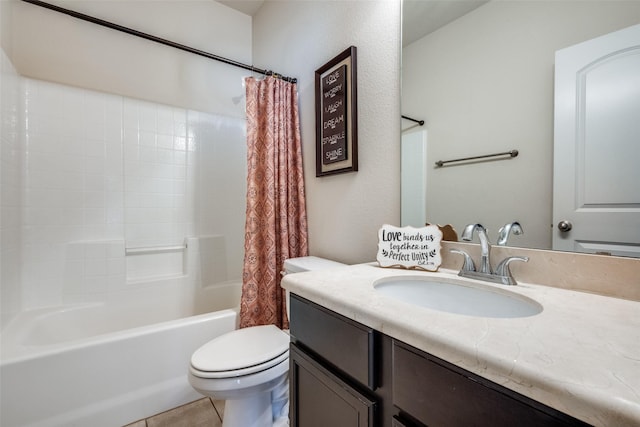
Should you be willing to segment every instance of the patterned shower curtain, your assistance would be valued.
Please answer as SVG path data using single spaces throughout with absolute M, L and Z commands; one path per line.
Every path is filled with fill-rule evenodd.
M 248 160 L 248 174 L 243 279 L 240 315 L 240 327 L 273 324 L 281 328 L 288 328 L 284 291 L 280 285 L 284 259 L 308 255 L 307 224 L 296 84 L 272 77 L 261 80 L 250 77 L 245 79 L 246 91 Z

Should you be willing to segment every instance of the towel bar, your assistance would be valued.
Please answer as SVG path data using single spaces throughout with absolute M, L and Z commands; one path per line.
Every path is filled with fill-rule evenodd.
M 459 162 L 473 160 L 482 159 L 501 156 L 509 156 L 509 158 L 517 157 L 519 153 L 518 150 L 510 150 L 510 151 L 492 154 L 486 155 L 455 159 L 445 161 L 441 160 L 435 162 L 436 167 L 443 167 L 445 163 Z
M 177 252 L 184 251 L 187 247 L 186 243 L 182 245 L 164 246 L 136 247 L 130 248 L 125 248 L 125 255 L 134 255 L 151 254 L 164 253 Z

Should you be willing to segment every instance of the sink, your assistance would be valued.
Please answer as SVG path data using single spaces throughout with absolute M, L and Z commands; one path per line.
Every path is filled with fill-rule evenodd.
M 478 317 L 503 318 L 512 318 L 533 316 L 543 311 L 543 306 L 531 299 L 510 291 L 472 284 L 459 282 L 452 279 L 443 279 L 427 278 L 423 276 L 403 276 L 380 279 L 374 283 L 374 289 L 382 295 L 418 306 L 445 312 Z

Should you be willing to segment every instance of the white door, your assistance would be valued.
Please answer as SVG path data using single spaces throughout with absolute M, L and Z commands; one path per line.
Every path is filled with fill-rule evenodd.
M 628 256 L 640 257 L 640 24 L 556 52 L 555 79 L 554 177 L 553 204 L 553 249 L 592 253 L 600 252 Z

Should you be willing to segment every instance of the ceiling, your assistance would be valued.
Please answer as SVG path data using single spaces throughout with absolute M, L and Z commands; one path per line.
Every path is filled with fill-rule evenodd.
M 403 0 L 403 32 L 402 41 L 403 47 L 408 45 L 479 7 L 488 2 L 488 0 Z
M 475 9 L 489 0 L 403 0 L 403 47 L 419 39 Z M 255 15 L 266 0 L 217 0 L 221 3 L 234 9 L 251 16 Z
M 264 2 L 264 0 L 217 0 L 218 2 L 223 4 L 234 9 L 243 13 L 251 16 L 255 15 L 260 8 Z

